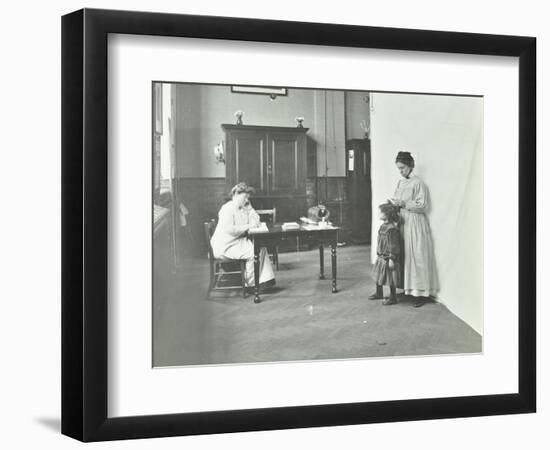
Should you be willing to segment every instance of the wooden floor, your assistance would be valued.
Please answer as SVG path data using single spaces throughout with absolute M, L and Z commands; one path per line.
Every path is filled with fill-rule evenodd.
M 244 300 L 240 293 L 216 293 L 208 300 L 205 296 L 208 279 L 208 265 L 205 259 L 187 261 L 177 273 L 165 275 L 164 281 L 155 285 L 153 316 L 153 362 L 155 367 L 162 366 L 261 362 L 444 354 L 481 352 L 482 337 L 439 303 L 430 303 L 415 309 L 409 301 L 402 301 L 397 305 L 383 306 L 380 301 L 368 301 L 367 296 L 375 290 L 370 275 L 370 248 L 365 245 L 338 248 L 338 293 L 330 294 L 330 276 L 325 280 L 318 280 L 319 264 L 317 250 L 279 254 L 280 270 L 276 273 L 277 285 L 273 293 L 263 294 L 261 304 L 254 304 L 252 295 Z M 330 275 L 330 255 L 326 252 L 326 275 Z

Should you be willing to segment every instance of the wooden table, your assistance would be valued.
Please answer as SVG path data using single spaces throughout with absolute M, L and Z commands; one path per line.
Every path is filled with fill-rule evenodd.
M 260 264 L 259 259 L 260 249 L 263 247 L 275 246 L 285 239 L 292 237 L 303 238 L 307 238 L 316 243 L 319 247 L 319 252 L 320 270 L 319 279 L 325 279 L 324 270 L 324 249 L 325 245 L 330 245 L 331 249 L 332 283 L 332 293 L 337 293 L 337 284 L 336 280 L 337 274 L 337 258 L 336 254 L 338 233 L 339 227 L 322 228 L 309 226 L 302 226 L 298 229 L 283 231 L 281 225 L 277 224 L 273 225 L 269 225 L 267 231 L 255 231 L 249 233 L 249 237 L 252 241 L 254 245 L 254 275 L 255 281 L 254 294 L 254 303 L 260 303 L 259 290 L 259 276 Z

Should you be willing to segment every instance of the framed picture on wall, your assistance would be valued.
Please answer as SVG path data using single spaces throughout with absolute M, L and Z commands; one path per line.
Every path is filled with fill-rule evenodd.
M 267 95 L 274 99 L 278 96 L 287 96 L 287 89 L 283 87 L 278 87 L 256 86 L 231 86 L 231 92 L 236 93 L 243 93 L 252 94 Z
M 89 441 L 535 412 L 535 216 L 535 38 L 246 19 L 83 9 L 63 17 L 63 182 L 62 433 Z M 324 70 L 344 61 L 356 67 L 355 71 Z M 230 77 L 216 68 L 230 64 L 240 70 Z M 507 173 L 507 197 L 501 196 L 501 172 Z

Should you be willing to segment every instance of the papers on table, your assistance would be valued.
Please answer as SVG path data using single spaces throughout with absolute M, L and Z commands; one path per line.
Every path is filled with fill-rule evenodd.
M 338 228 L 333 226 L 331 222 L 323 221 L 316 221 L 305 217 L 301 217 L 300 219 L 302 223 L 302 229 L 310 231 L 314 230 L 333 229 Z
M 260 233 L 269 231 L 267 226 L 266 222 L 260 222 L 260 225 L 257 227 L 249 229 L 248 232 L 250 234 Z
M 300 220 L 304 223 L 310 225 L 316 225 L 317 223 L 317 222 L 313 220 L 306 217 L 301 217 Z
M 328 225 L 319 225 L 317 224 L 313 225 L 309 224 L 305 224 L 300 227 L 304 230 L 310 231 L 323 230 L 331 229 L 335 229 L 336 227 L 326 224 Z
M 332 229 L 337 228 L 333 226 L 328 224 L 324 225 L 321 223 L 314 223 L 312 224 L 308 223 L 304 223 L 300 226 L 297 222 L 287 222 L 283 223 L 281 227 L 283 231 L 301 230 L 313 231 L 317 230 Z M 266 222 L 261 222 L 259 226 L 248 230 L 248 234 L 252 234 L 265 233 L 269 232 Z
M 300 225 L 296 222 L 285 222 L 284 224 L 283 222 L 282 229 L 283 231 L 296 230 L 300 229 Z
M 302 229 L 309 231 L 315 230 L 319 230 L 319 226 L 316 224 L 304 224 L 303 226 L 302 224 Z

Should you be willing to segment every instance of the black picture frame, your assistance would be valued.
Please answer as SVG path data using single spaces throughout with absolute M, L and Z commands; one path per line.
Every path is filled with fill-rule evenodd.
M 91 441 L 341 425 L 535 412 L 536 407 L 536 72 L 536 38 L 529 37 L 415 30 L 251 19 L 83 9 L 62 17 L 62 433 L 83 441 Z M 519 58 L 519 260 L 518 325 L 519 347 L 519 392 L 492 395 L 284 407 L 257 409 L 108 418 L 107 300 L 108 237 L 107 216 L 108 183 L 107 177 L 107 38 L 109 33 L 301 44 L 488 55 L 514 56 Z

